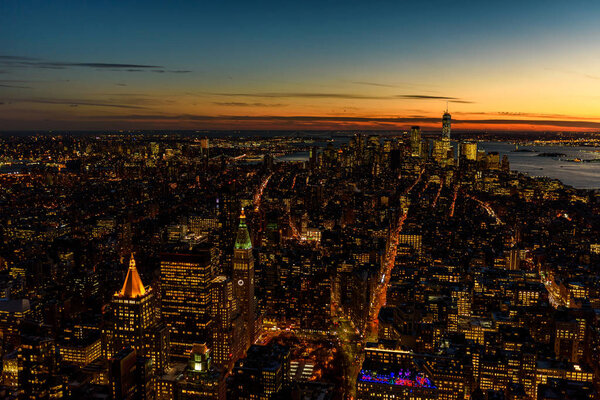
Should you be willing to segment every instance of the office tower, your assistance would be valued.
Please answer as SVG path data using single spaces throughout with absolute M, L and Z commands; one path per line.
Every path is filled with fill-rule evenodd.
M 151 400 L 155 399 L 154 383 L 155 378 L 152 372 L 152 362 L 150 358 L 139 356 L 134 348 L 124 348 L 114 355 L 109 362 L 109 382 L 113 400 Z
M 415 157 L 420 157 L 421 155 L 421 130 L 419 126 L 414 126 L 411 128 L 410 135 L 410 139 L 411 155 Z
M 207 159 L 209 155 L 209 140 L 207 137 L 203 137 L 200 141 L 200 142 L 202 153 Z
M 217 276 L 212 280 L 211 287 L 211 315 L 214 321 L 212 340 L 212 350 L 214 364 L 218 367 L 227 370 L 231 369 L 234 363 L 242 354 L 244 349 L 243 336 L 243 318 L 240 314 L 236 298 L 234 296 L 234 284 L 232 280 L 224 276 Z
M 557 358 L 573 362 L 578 362 L 578 357 L 579 333 L 578 324 L 575 318 L 574 318 L 560 314 L 555 319 L 554 346 L 554 350 Z
M 256 303 L 254 293 L 254 261 L 252 251 L 252 244 L 246 223 L 246 217 L 242 208 L 238 230 L 234 247 L 233 264 L 233 279 L 235 288 L 234 293 L 239 306 L 243 321 L 245 339 L 243 349 L 247 349 L 254 341 L 256 329 Z
M 158 155 L 160 151 L 160 147 L 159 143 L 155 142 L 150 142 L 150 144 L 149 145 L 151 154 L 155 157 L 158 156 Z
M 395 171 L 399 169 L 401 164 L 401 158 L 402 160 L 401 151 L 398 149 L 392 149 L 390 153 L 389 165 L 390 169 Z
M 289 378 L 290 364 L 290 350 L 288 347 L 275 344 L 264 345 L 266 346 L 252 345 L 249 349 L 245 359 L 238 360 L 230 376 L 227 381 L 227 400 L 254 399 L 267 399 L 271 398 L 281 391 L 284 387 Z
M 505 154 L 504 154 L 501 160 L 500 169 L 505 172 L 508 173 L 510 172 L 510 164 L 508 158 L 509 157 Z
M 467 287 L 456 287 L 452 289 L 451 297 L 453 305 L 457 307 L 458 316 L 466 318 L 471 317 L 472 299 L 472 291 Z
M 444 114 L 443 113 L 442 126 L 442 135 L 443 139 L 445 139 L 450 140 L 451 132 L 451 115 L 448 111 L 448 109 L 447 108 Z
M 445 162 L 448 158 L 449 153 L 450 149 L 450 140 L 444 137 L 441 139 L 433 140 L 432 157 L 436 162 L 440 163 Z
M 0 301 L 0 335 L 5 345 L 11 344 L 16 347 L 19 343 L 20 339 L 20 326 L 26 318 L 29 318 L 32 314 L 29 300 L 25 299 L 20 300 L 2 299 Z
M 84 332 L 81 326 L 78 326 L 74 329 L 67 328 L 63 330 L 63 336 L 57 345 L 62 363 L 66 363 L 76 365 L 83 367 L 91 363 L 95 360 L 101 357 L 101 338 L 99 330 L 92 330 Z
M 270 154 L 266 154 L 263 159 L 263 166 L 264 166 L 266 170 L 272 170 L 274 165 L 274 157 Z
M 179 361 L 186 361 L 190 351 L 195 343 L 211 343 L 212 329 L 212 319 L 210 313 L 210 283 L 213 278 L 213 263 L 215 255 L 213 248 L 200 244 L 190 247 L 189 245 L 174 247 L 171 252 L 161 254 L 160 276 L 161 280 L 161 309 L 163 318 L 169 329 L 172 356 Z
M 460 155 L 466 159 L 472 161 L 476 161 L 477 159 L 477 142 L 474 142 L 469 141 L 465 142 L 460 143 Z
M 132 254 L 126 278 L 121 290 L 114 295 L 111 304 L 113 311 L 113 328 L 110 334 L 109 357 L 126 347 L 133 347 L 139 356 L 150 358 L 152 367 L 158 373 L 166 367 L 168 360 L 169 338 L 167 328 L 160 320 L 153 288 L 144 286 L 138 273 L 133 255 Z
M 17 351 L 16 361 L 13 366 L 16 367 L 16 381 L 21 394 L 18 399 L 38 399 L 49 398 L 52 388 L 57 365 L 55 343 L 53 339 L 34 336 L 29 336 L 23 335 L 21 338 L 21 343 Z
M 312 146 L 309 150 L 309 164 L 311 169 L 313 169 L 317 166 L 318 154 L 318 150 L 316 146 Z
M 226 392 L 226 386 L 223 375 L 212 367 L 211 352 L 204 344 L 197 344 L 193 346 L 188 362 L 188 366 L 184 373 L 182 378 L 177 385 L 178 400 L 194 400 L 198 399 L 211 400 L 225 400 Z
M 499 153 L 497 152 L 488 152 L 486 156 L 485 161 L 485 165 L 487 169 L 494 170 L 498 170 L 500 165 L 500 160 Z
M 450 137 L 451 127 L 451 117 L 447 110 L 443 115 L 442 124 L 442 134 L 440 139 L 433 141 L 432 157 L 435 161 L 439 163 L 446 164 L 448 160 L 452 158 Z

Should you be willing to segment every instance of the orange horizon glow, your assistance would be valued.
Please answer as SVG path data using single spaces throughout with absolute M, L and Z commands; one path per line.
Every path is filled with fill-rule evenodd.
M 600 3 L 580 6 L 571 2 L 386 2 L 385 7 L 363 2 L 346 2 L 344 7 L 320 2 L 316 5 L 284 2 L 236 2 L 235 7 L 217 2 L 184 2 L 177 7 L 165 4 L 129 4 L 111 1 L 104 3 L 87 2 L 67 7 L 55 2 L 43 2 L 45 7 L 7 4 L 3 11 L 0 63 L 0 130 L 142 130 L 146 129 L 189 130 L 406 130 L 413 125 L 440 132 L 442 114 L 448 104 L 455 131 L 563 131 L 600 132 L 600 61 L 598 49 Z

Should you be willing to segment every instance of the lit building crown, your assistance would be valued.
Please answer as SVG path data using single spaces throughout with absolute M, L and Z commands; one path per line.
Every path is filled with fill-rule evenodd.
M 136 266 L 135 260 L 132 253 L 130 261 L 128 272 L 125 281 L 121 290 L 118 294 L 120 297 L 133 298 L 142 296 L 147 292 L 142 282 L 138 272 Z
M 252 244 L 246 223 L 246 219 L 243 207 L 242 208 L 238 230 L 235 243 L 235 249 L 241 249 L 245 250 L 252 249 Z

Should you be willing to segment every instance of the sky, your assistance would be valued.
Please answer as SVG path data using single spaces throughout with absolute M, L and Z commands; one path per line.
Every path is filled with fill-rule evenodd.
M 426 130 L 441 130 L 441 115 L 448 106 L 456 130 L 565 131 L 600 131 L 600 4 L 597 0 L 445 1 L 217 1 L 0 0 L 0 130 L 235 129 L 362 129 L 403 130 L 418 124 Z

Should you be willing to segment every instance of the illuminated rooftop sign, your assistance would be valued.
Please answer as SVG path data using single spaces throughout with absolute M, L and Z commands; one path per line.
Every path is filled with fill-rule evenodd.
M 430 388 L 434 389 L 435 387 L 429 379 L 411 371 L 402 369 L 395 373 L 383 374 L 375 371 L 365 370 L 361 370 L 359 374 L 358 380 L 362 382 L 380 383 L 383 384 L 423 388 Z

